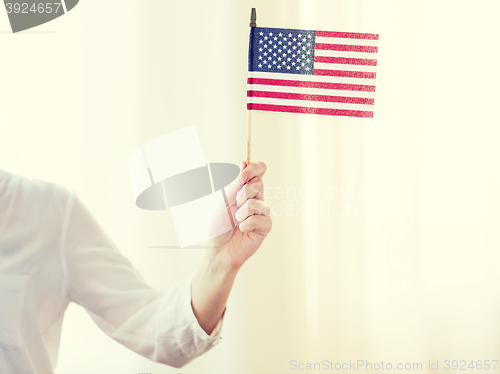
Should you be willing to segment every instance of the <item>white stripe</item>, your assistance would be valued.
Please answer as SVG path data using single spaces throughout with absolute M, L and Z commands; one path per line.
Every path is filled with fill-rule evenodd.
M 365 59 L 377 59 L 377 53 L 355 52 L 338 51 L 330 50 L 322 50 L 316 49 L 315 52 L 315 56 L 334 57 L 356 58 Z
M 318 95 L 339 96 L 350 97 L 371 98 L 375 98 L 375 92 L 354 91 L 338 90 L 325 89 L 313 88 L 299 87 L 279 86 L 265 85 L 255 84 L 246 85 L 248 90 L 271 92 L 277 92 L 294 93 L 308 95 Z
M 376 79 L 347 78 L 343 77 L 320 76 L 308 75 L 294 74 L 278 73 L 258 72 L 250 71 L 247 75 L 251 78 L 276 79 L 319 82 L 336 83 L 347 84 L 366 85 L 375 86 Z
M 374 105 L 353 104 L 345 103 L 337 103 L 321 102 L 311 101 L 295 100 L 279 99 L 269 98 L 251 97 L 247 97 L 247 103 L 260 104 L 282 105 L 295 106 L 317 108 L 337 109 L 348 110 L 355 110 L 374 111 Z
M 351 38 L 338 38 L 324 37 L 320 37 L 316 36 L 315 41 L 316 43 L 333 44 L 350 45 L 373 46 L 378 46 L 378 40 L 353 39 Z
M 366 65 L 346 64 L 338 64 L 323 62 L 314 62 L 314 69 L 338 70 L 351 71 L 373 72 L 377 72 L 377 66 Z M 283 66 L 283 61 L 278 61 L 277 65 Z M 286 67 L 282 67 L 282 71 L 290 71 Z M 266 63 L 258 61 L 261 63 L 266 67 Z M 293 66 L 292 69 L 296 69 Z
M 339 64 L 323 63 L 315 62 L 314 65 L 314 69 L 338 70 L 349 71 L 354 71 L 371 72 L 376 73 L 376 66 L 357 65 L 347 64 Z

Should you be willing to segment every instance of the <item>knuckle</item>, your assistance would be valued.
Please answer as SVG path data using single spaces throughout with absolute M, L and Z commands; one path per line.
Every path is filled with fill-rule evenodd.
M 249 201 L 249 209 L 250 207 L 253 211 L 254 210 L 258 208 L 258 200 L 252 199 L 250 200 Z
M 254 193 L 256 193 L 260 191 L 261 190 L 263 186 L 263 182 L 261 180 L 257 180 L 259 181 L 252 182 L 249 187 L 250 191 Z

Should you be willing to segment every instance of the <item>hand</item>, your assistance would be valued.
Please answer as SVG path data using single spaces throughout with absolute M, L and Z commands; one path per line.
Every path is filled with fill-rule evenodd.
M 264 186 L 262 180 L 267 168 L 263 162 L 252 163 L 248 165 L 244 162 L 240 175 L 226 190 L 228 202 L 235 225 L 240 225 L 227 232 L 211 240 L 210 256 L 229 270 L 239 269 L 258 249 L 272 227 L 272 221 L 269 215 L 271 210 L 263 203 L 264 193 Z

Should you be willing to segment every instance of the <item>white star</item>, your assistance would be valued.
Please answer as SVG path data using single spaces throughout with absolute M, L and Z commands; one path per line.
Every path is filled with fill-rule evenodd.
M 262 56 L 259 56 L 259 60 L 262 60 Z
M 286 51 L 287 46 L 285 46 L 287 45 L 283 46 L 283 50 L 284 48 Z
M 277 45 L 273 45 L 273 48 L 277 48 Z
M 278 43 L 281 45 L 282 43 L 281 39 Z
M 308 38 L 311 38 L 311 35 L 309 33 Z
M 262 40 L 259 41 L 261 45 L 263 42 Z
M 272 36 L 273 35 L 271 31 L 269 34 L 269 36 Z
M 269 50 L 270 54 L 272 52 L 272 48 L 270 48 Z
M 288 39 L 286 37 L 282 39 L 285 41 Z
M 259 48 L 259 52 L 262 52 L 264 50 L 261 48 Z
M 307 43 L 307 46 L 311 46 L 311 43 Z
M 277 40 L 279 38 L 275 37 L 274 36 L 274 40 Z
M 309 51 L 307 51 L 307 55 L 310 55 L 311 52 Z
M 292 34 L 290 32 L 288 36 L 291 37 L 292 37 Z
M 310 61 L 310 59 L 307 59 L 306 62 L 309 63 Z
M 294 44 L 293 49 L 296 49 L 296 46 Z
M 272 60 L 272 59 L 271 55 L 268 59 L 268 60 Z
M 299 70 L 300 68 L 298 65 L 296 69 Z
M 281 53 L 282 51 L 283 50 L 279 49 L 278 52 Z
M 300 34 L 297 36 L 300 38 L 302 38 L 302 35 Z
M 311 69 L 308 67 L 306 67 L 306 70 L 309 71 Z
M 291 69 L 290 66 L 287 66 L 287 69 L 290 70 Z
M 267 56 L 267 52 L 264 52 L 263 55 L 266 56 Z
M 260 32 L 260 35 L 263 36 L 264 35 L 263 32 Z
M 299 46 L 303 43 L 300 42 L 296 44 L 298 45 Z
M 272 66 L 273 65 L 268 65 L 268 68 L 271 68 Z
M 273 64 L 276 65 L 276 61 L 273 61 Z
M 277 68 L 280 69 L 281 69 L 281 66 L 278 65 Z
M 303 50 L 307 50 L 306 49 L 305 45 L 304 47 L 302 47 Z
M 302 63 L 302 66 L 306 65 L 304 64 L 306 63 Z
M 278 57 L 278 61 L 281 61 L 281 57 Z
M 279 33 L 280 38 L 283 34 L 281 33 Z
M 295 58 L 296 56 L 297 55 L 293 54 L 292 57 Z
M 269 37 L 265 36 L 264 39 L 267 40 L 268 38 Z
M 261 68 L 262 68 L 262 64 L 259 64 L 258 67 Z
M 295 62 L 292 62 L 292 66 L 295 66 Z
M 288 42 L 289 45 L 293 44 L 291 43 L 293 42 Z
M 286 62 L 281 63 L 284 65 L 286 65 Z
M 306 57 L 306 55 L 303 55 L 302 58 L 305 59 Z
M 293 41 L 296 42 L 298 40 L 295 38 L 293 38 Z
M 290 57 L 286 60 L 291 61 L 291 58 Z
M 278 54 L 274 53 L 273 56 L 276 57 L 277 55 Z

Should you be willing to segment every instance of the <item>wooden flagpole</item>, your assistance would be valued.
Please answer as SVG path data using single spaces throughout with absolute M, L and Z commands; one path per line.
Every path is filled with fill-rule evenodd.
M 252 111 L 251 108 L 248 112 L 247 136 L 247 164 L 249 165 L 251 162 L 251 135 L 252 115 Z M 256 18 L 257 18 L 256 13 L 256 8 L 252 8 L 251 13 L 250 22 L 249 26 L 252 28 L 257 27 Z M 250 49 L 253 48 L 253 39 L 251 39 L 251 42 Z

